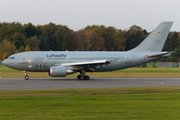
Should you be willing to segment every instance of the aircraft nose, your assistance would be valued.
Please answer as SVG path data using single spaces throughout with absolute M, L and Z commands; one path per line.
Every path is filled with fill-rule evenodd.
M 2 63 L 2 64 L 6 66 L 7 64 L 7 60 L 3 60 Z

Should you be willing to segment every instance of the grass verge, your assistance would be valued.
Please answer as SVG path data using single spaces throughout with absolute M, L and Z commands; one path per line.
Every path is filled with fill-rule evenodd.
M 87 119 L 91 120 L 94 119 L 121 119 L 125 120 L 140 119 L 153 120 L 151 119 L 162 120 L 175 120 L 180 118 L 180 87 L 149 87 L 143 88 L 117 88 L 83 89 L 71 89 L 49 90 L 37 90 L 15 91 L 0 91 L 0 119 L 32 119 L 44 119 L 42 120 L 51 119 L 62 119 L 60 120 L 72 119 L 76 120 Z

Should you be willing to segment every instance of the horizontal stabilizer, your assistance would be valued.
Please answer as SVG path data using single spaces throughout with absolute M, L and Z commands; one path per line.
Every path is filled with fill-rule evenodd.
M 159 54 L 149 54 L 145 56 L 149 59 L 156 59 L 170 56 L 172 54 L 170 53 L 174 53 L 172 52 L 163 52 Z

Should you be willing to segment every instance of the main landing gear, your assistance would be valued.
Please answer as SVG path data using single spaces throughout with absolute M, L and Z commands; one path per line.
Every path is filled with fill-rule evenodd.
M 77 79 L 82 80 L 89 80 L 91 78 L 89 76 L 85 75 L 85 69 L 83 69 L 80 71 L 80 75 L 77 76 Z
M 90 78 L 91 77 L 84 75 L 86 76 L 80 75 L 79 76 L 78 74 L 77 79 L 82 80 L 89 80 Z
M 25 71 L 24 70 L 25 76 L 25 80 L 28 80 L 29 78 L 28 73 Z

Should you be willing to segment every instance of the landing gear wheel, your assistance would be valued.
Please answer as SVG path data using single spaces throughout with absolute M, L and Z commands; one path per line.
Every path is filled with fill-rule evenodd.
M 77 79 L 80 79 L 81 75 L 79 75 L 78 74 Z
M 78 74 L 77 79 L 82 80 L 89 80 L 91 78 L 88 76 L 79 75 Z
M 85 78 L 84 76 L 85 80 L 89 80 L 89 76 L 85 76 Z
M 27 71 L 24 71 L 25 75 L 25 80 L 28 80 L 29 78 Z
M 80 80 L 84 80 L 84 77 L 82 76 L 80 76 Z
M 25 78 L 25 80 L 28 80 L 29 78 L 30 77 L 26 75 Z

